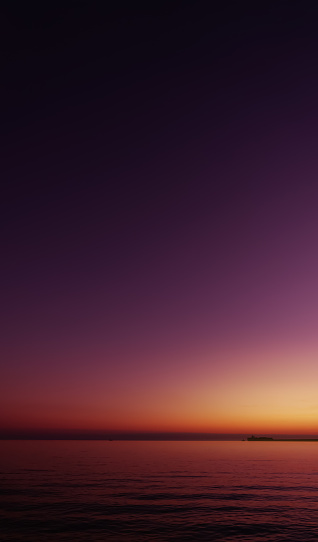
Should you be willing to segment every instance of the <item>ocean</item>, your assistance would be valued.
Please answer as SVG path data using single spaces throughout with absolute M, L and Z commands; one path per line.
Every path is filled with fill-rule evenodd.
M 198 442 L 142 441 L 0 441 L 0 542 L 15 541 L 49 542 L 66 541 L 183 541 L 272 541 L 318 541 L 318 443 L 304 442 L 290 442 L 204 441 Z

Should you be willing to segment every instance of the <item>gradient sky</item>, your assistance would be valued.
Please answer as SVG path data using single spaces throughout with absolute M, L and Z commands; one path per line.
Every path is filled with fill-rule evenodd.
M 108 8 L 97 2 L 69 2 L 40 7 L 28 3 L 18 9 L 5 1 L 1 7 L 4 93 L 3 104 L 1 176 L 4 188 L 1 200 L 2 248 L 0 435 L 17 434 L 22 431 L 150 431 L 236 433 L 318 433 L 318 154 L 317 8 L 313 2 L 277 1 L 248 6 L 243 2 L 224 2 L 218 9 L 205 2 L 165 2 L 146 8 L 134 3 Z

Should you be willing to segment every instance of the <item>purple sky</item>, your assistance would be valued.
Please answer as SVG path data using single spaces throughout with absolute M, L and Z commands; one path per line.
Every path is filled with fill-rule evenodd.
M 258 386 L 258 375 L 265 375 L 270 388 L 294 367 L 284 403 L 276 409 L 281 429 L 288 417 L 300 412 L 303 398 L 311 394 L 318 346 L 317 234 L 318 230 L 317 137 L 317 10 L 314 3 L 270 1 L 250 8 L 243 3 L 224 2 L 218 10 L 203 2 L 161 3 L 160 8 L 123 7 L 101 8 L 101 3 L 82 2 L 38 8 L 33 4 L 16 9 L 3 4 L 4 101 L 2 177 L 4 184 L 2 203 L 2 358 L 3 362 L 1 430 L 26 428 L 185 430 L 243 431 L 254 427 L 243 406 L 232 398 L 245 385 Z M 302 368 L 306 376 L 295 404 L 291 402 Z M 262 414 L 267 406 L 256 399 L 249 409 Z M 314 428 L 300 413 L 297 430 Z M 275 420 L 275 409 L 267 419 Z

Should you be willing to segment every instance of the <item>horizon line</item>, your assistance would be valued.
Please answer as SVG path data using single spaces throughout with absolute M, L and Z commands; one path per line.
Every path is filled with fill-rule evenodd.
M 308 437 L 318 437 L 317 433 L 284 433 L 280 432 L 264 433 L 252 432 L 226 433 L 171 431 L 100 431 L 78 430 L 16 430 L 0 430 L 0 440 L 93 440 L 106 441 L 123 440 L 138 441 L 206 441 L 229 440 L 242 440 L 254 435 L 270 437 L 299 437 L 303 438 Z

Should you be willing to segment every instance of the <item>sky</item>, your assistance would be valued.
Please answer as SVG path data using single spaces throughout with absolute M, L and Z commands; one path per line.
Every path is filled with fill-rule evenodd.
M 43 435 L 111 435 L 199 433 L 235 434 L 318 434 L 318 269 L 317 94 L 318 10 L 314 2 L 285 1 L 208 3 L 200 1 L 116 4 L 84 1 L 42 4 L 5 2 L 1 5 L 3 98 L 2 103 L 1 292 L 1 322 L 0 437 Z

